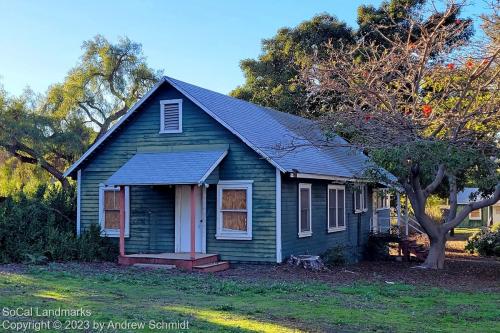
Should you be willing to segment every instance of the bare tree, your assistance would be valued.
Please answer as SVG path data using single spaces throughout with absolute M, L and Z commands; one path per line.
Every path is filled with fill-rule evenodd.
M 423 266 L 429 268 L 442 268 L 444 263 L 446 236 L 450 229 L 454 228 L 472 211 L 496 203 L 500 197 L 498 140 L 500 131 L 499 58 L 498 30 L 491 27 L 498 27 L 498 7 L 493 7 L 492 14 L 482 17 L 487 37 L 480 40 L 464 38 L 471 28 L 471 21 L 457 17 L 464 3 L 447 2 L 414 8 L 405 12 L 406 20 L 377 26 L 369 34 L 377 34 L 377 39 L 370 35 L 361 36 L 355 44 L 342 47 L 329 47 L 328 60 L 318 60 L 314 65 L 303 70 L 302 76 L 307 85 L 310 99 L 326 101 L 323 105 L 323 116 L 320 120 L 322 127 L 342 134 L 368 152 L 372 157 L 395 175 L 399 186 L 405 189 L 417 219 L 430 238 L 430 252 Z M 480 186 L 484 191 L 485 199 L 471 203 L 461 210 L 457 210 L 457 192 L 473 174 L 479 180 Z M 443 222 L 434 221 L 424 212 L 429 195 L 438 192 L 449 197 L 450 208 Z M 389 30 L 400 32 L 391 36 L 383 33 Z M 334 107 L 327 102 L 333 98 L 337 101 Z M 384 45 L 375 41 L 381 39 L 385 41 Z

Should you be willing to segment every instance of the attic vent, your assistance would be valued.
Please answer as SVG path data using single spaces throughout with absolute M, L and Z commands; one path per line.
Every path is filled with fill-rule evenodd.
M 174 100 L 164 100 L 160 101 L 160 111 L 161 115 L 160 122 L 160 133 L 182 133 L 182 99 L 176 99 Z

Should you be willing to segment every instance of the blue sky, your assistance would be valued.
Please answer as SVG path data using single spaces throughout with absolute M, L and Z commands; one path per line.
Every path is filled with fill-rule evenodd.
M 273 36 L 281 26 L 294 26 L 318 13 L 325 12 L 332 14 L 354 27 L 357 7 L 361 4 L 378 4 L 382 1 L 338 0 L 245 0 L 178 1 L 124 0 L 120 1 L 110 0 L 62 1 L 48 0 L 28 1 L 0 0 L 0 82 L 11 94 L 20 94 L 27 85 L 40 94 L 45 92 L 50 84 L 62 81 L 68 70 L 76 64 L 81 53 L 81 43 L 99 33 L 114 42 L 121 36 L 126 36 L 143 45 L 143 51 L 151 67 L 164 70 L 167 75 L 226 94 L 244 80 L 239 66 L 239 60 L 246 58 L 255 58 L 260 52 L 260 39 Z M 479 5 L 468 9 L 472 13 L 479 10 Z

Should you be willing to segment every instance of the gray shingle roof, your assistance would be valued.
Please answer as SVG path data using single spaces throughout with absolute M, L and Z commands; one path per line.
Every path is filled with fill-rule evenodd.
M 187 151 L 152 153 L 139 153 L 135 155 L 111 176 L 105 183 L 105 185 L 158 185 L 181 184 L 202 184 L 209 175 L 227 154 L 227 150 L 215 150 L 213 151 Z
M 168 77 L 164 77 L 139 101 L 102 137 L 74 164 L 66 171 L 65 176 L 72 174 L 83 161 L 87 158 L 131 115 L 165 82 L 169 83 L 242 140 L 271 163 L 283 172 L 290 172 L 347 178 L 362 178 L 365 170 L 373 165 L 368 157 L 339 137 L 335 136 L 327 142 L 317 123 L 311 120 L 263 107 Z M 392 175 L 386 173 L 390 178 L 394 179 Z
M 324 175 L 352 178 L 360 178 L 364 170 L 371 165 L 368 157 L 348 144 L 345 140 L 339 137 L 335 137 L 327 144 L 316 122 L 307 119 L 260 106 L 171 78 L 167 77 L 167 81 L 195 99 L 252 144 L 260 150 L 285 171 L 290 172 L 295 170 L 300 173 Z

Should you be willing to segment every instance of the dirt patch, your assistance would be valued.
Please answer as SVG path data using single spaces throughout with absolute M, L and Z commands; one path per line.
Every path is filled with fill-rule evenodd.
M 402 283 L 411 285 L 437 287 L 459 291 L 473 291 L 500 292 L 500 261 L 496 260 L 464 259 L 447 259 L 444 270 L 429 270 L 417 268 L 418 264 L 414 263 L 390 261 L 376 262 L 361 262 L 356 264 L 337 267 L 325 272 L 314 272 L 284 264 L 278 265 L 267 265 L 233 264 L 229 270 L 212 274 L 216 277 L 224 279 L 257 282 L 267 281 L 272 282 L 287 281 L 285 282 L 310 281 L 323 282 L 338 286 L 356 283 Z M 59 264 L 50 264 L 44 267 L 51 271 L 73 272 L 87 276 L 107 274 L 125 274 L 144 273 L 144 269 L 126 267 L 111 263 L 63 263 Z M 21 274 L 30 270 L 30 266 L 20 265 L 0 265 L 0 273 L 16 273 Z M 164 275 L 211 274 L 209 273 L 192 273 L 175 270 L 164 271 Z
M 500 261 L 481 261 L 448 259 L 443 270 L 429 270 L 418 268 L 416 263 L 396 262 L 363 262 L 333 269 L 327 272 L 313 272 L 289 266 L 285 264 L 272 266 L 250 265 L 233 265 L 233 268 L 227 271 L 218 273 L 218 276 L 229 278 L 239 278 L 247 280 L 256 280 L 264 278 L 274 281 L 315 280 L 330 283 L 334 285 L 339 285 L 357 282 L 398 283 L 446 288 L 451 290 L 472 291 L 491 291 L 500 292 Z

